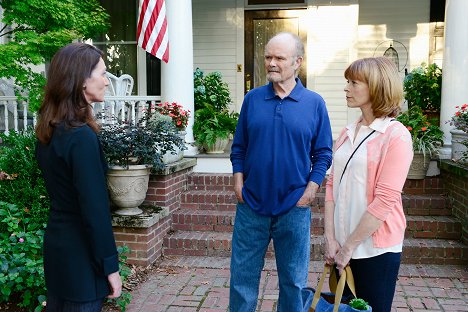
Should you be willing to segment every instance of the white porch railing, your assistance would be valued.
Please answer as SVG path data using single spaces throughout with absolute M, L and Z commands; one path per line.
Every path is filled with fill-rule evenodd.
M 105 96 L 105 102 L 93 103 L 94 113 L 103 112 L 100 121 L 103 122 L 107 117 L 114 116 L 119 119 L 134 122 L 138 121 L 141 117 L 144 110 L 149 105 L 155 105 L 161 102 L 161 96 Z M 7 133 L 12 130 L 17 131 L 24 129 L 28 126 L 36 126 L 36 115 L 27 111 L 28 105 L 26 101 L 18 101 L 17 97 L 13 96 L 0 96 L 0 132 Z

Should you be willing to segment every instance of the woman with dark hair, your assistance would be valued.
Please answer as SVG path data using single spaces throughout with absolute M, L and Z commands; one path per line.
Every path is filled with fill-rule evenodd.
M 394 295 L 406 223 L 402 205 L 401 193 L 413 156 L 412 143 L 409 131 L 399 122 L 394 119 L 399 112 L 403 95 L 402 82 L 395 66 L 387 57 L 357 59 L 346 69 L 344 75 L 347 80 L 345 89 L 347 105 L 351 108 L 360 108 L 362 115 L 358 120 L 344 128 L 335 143 L 332 169 L 327 182 L 325 204 L 325 259 L 328 264 L 335 264 L 340 272 L 349 263 L 354 275 L 357 296 L 369 302 L 375 312 L 390 311 Z
M 53 58 L 50 64 L 44 99 L 40 108 L 36 133 L 38 140 L 36 156 L 45 181 L 51 204 L 48 222 L 44 238 L 44 267 L 47 290 L 47 311 L 87 312 L 101 311 L 104 297 L 115 298 L 121 295 L 122 284 L 119 272 L 118 255 L 112 229 L 105 172 L 107 167 L 96 133 L 99 128 L 93 116 L 91 103 L 104 101 L 105 90 L 109 83 L 101 51 L 90 45 L 82 43 L 72 43 L 59 50 Z

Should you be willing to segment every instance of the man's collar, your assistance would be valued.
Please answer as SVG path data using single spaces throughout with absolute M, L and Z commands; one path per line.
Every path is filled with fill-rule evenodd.
M 303 92 L 304 88 L 299 78 L 295 77 L 296 84 L 295 86 L 289 95 L 286 97 L 288 97 L 295 101 L 299 101 L 302 95 L 302 90 Z M 267 95 L 266 93 L 265 98 L 266 100 L 271 99 L 277 96 L 273 88 L 273 83 L 269 81 Z

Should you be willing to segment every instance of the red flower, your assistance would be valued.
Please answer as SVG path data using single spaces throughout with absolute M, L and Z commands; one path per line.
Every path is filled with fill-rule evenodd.
M 407 125 L 407 128 L 410 132 L 413 128 L 409 126 L 408 127 Z
M 171 117 L 175 126 L 180 130 L 184 130 L 188 123 L 188 120 L 190 115 L 190 111 L 188 110 L 184 110 L 182 105 L 175 103 L 177 102 L 168 103 L 170 102 L 166 102 L 164 103 L 160 103 L 157 108 L 158 112 L 163 115 L 166 115 Z
M 422 131 L 426 131 L 427 129 L 427 127 L 422 127 L 421 129 Z

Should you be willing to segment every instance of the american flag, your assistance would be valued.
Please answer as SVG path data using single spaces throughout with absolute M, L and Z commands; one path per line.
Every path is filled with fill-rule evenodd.
M 168 28 L 166 16 L 166 8 L 164 0 L 140 0 L 140 13 L 138 21 L 137 34 L 138 45 L 148 52 L 167 63 L 169 59 L 169 49 Z

